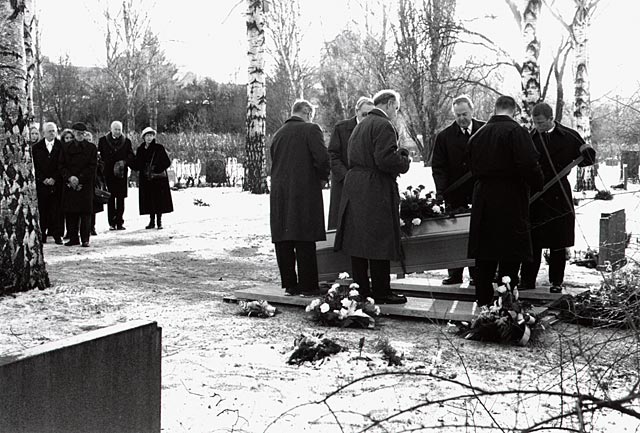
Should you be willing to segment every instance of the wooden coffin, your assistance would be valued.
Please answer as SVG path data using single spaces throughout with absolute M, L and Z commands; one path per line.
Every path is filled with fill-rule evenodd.
M 405 268 L 407 273 L 419 272 L 429 270 L 473 266 L 475 260 L 467 258 L 468 237 L 469 233 L 470 214 L 461 214 L 454 217 L 447 217 L 425 220 L 418 226 L 413 227 L 411 236 L 403 236 L 401 243 L 403 248 L 405 259 Z M 327 241 L 316 242 L 319 279 L 323 281 L 335 280 L 341 272 L 350 272 L 351 268 L 350 258 L 341 252 L 334 252 L 333 248 L 335 236 L 335 229 L 327 232 Z M 404 273 L 400 262 L 391 262 L 391 273 L 396 274 Z

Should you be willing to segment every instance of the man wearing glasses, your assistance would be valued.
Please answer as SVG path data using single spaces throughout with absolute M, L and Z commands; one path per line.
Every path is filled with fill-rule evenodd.
M 270 149 L 270 154 L 272 159 L 270 205 L 270 226 L 283 288 L 286 295 L 317 295 L 319 291 L 315 241 L 326 239 L 322 190 L 328 179 L 330 167 L 322 129 L 312 121 L 314 116 L 314 108 L 307 100 L 298 100 L 293 104 L 291 116 L 279 130 L 274 134 Z
M 331 136 L 328 149 L 331 162 L 331 182 L 330 205 L 328 219 L 328 229 L 335 229 L 337 226 L 338 212 L 343 188 L 344 178 L 348 169 L 348 142 L 352 132 L 355 128 L 357 124 L 361 122 L 368 113 L 374 107 L 372 99 L 364 96 L 358 99 L 355 106 L 355 116 L 341 121 L 337 123 Z

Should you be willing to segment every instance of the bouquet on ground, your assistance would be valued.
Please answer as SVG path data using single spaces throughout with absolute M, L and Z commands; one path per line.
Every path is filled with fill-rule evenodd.
M 520 301 L 517 287 L 510 287 L 510 278 L 506 276 L 502 278 L 502 283 L 497 289 L 498 297 L 490 307 L 482 307 L 480 312 L 471 323 L 465 322 L 460 323 L 460 334 L 466 339 L 504 343 L 516 344 L 524 346 L 537 337 L 544 328 L 535 315 L 531 311 L 531 306 Z
M 434 192 L 424 193 L 425 188 L 422 184 L 415 188 L 410 186 L 401 194 L 400 209 L 400 222 L 401 230 L 406 234 L 410 236 L 414 226 L 419 226 L 423 220 L 443 216 L 443 211 L 444 207 L 441 201 L 436 200 Z
M 364 297 L 358 292 L 359 287 L 357 283 L 335 283 L 322 298 L 315 299 L 306 307 L 306 311 L 312 313 L 315 320 L 325 326 L 375 328 L 375 320 L 380 314 L 380 309 L 372 298 L 368 297 Z

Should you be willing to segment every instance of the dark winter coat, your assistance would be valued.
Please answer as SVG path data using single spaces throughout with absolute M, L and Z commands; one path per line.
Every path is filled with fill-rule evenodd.
M 75 140 L 62 144 L 59 160 L 59 169 L 62 176 L 62 208 L 63 212 L 67 212 L 89 214 L 93 212 L 94 185 L 96 173 L 97 161 L 97 148 L 94 144 L 85 140 L 78 142 Z M 72 189 L 68 183 L 71 176 L 77 177 L 82 188 L 78 191 Z
M 542 189 L 543 176 L 538 162 L 539 156 L 528 132 L 509 116 L 501 115 L 493 115 L 487 124 L 469 139 L 469 153 L 470 169 L 475 180 L 471 216 L 468 252 L 470 258 L 501 261 L 519 261 L 530 260 L 532 256 L 532 248 L 529 219 L 529 194 Z
M 173 207 L 171 193 L 168 177 L 164 177 L 149 179 L 149 173 L 162 173 L 170 167 L 171 162 L 167 153 L 163 145 L 158 143 L 154 139 L 147 149 L 146 143 L 142 143 L 137 149 L 132 168 L 139 171 L 139 211 L 140 215 L 151 214 L 163 214 L 173 212 Z
M 59 202 L 61 200 L 62 188 L 62 178 L 59 169 L 59 158 L 62 146 L 62 142 L 56 138 L 53 145 L 51 153 L 47 150 L 44 137 L 36 143 L 32 148 L 32 153 L 36 183 L 36 187 L 38 202 L 49 201 L 54 200 Z M 56 181 L 53 186 L 43 184 L 44 180 L 52 177 Z
M 458 123 L 454 122 L 451 125 L 439 132 L 436 136 L 432 160 L 432 173 L 436 188 L 436 193 L 441 194 L 450 186 L 469 171 L 467 144 L 469 139 L 462 131 Z M 473 187 L 474 182 L 471 178 L 448 193 L 444 198 L 448 207 L 453 209 L 467 206 L 472 203 Z M 473 118 L 471 128 L 471 135 L 486 123 Z
M 533 246 L 540 248 L 561 248 L 573 246 L 575 237 L 575 220 L 572 191 L 566 175 L 560 181 L 551 187 L 535 201 L 530 206 Z M 540 163 L 544 176 L 545 184 L 564 168 L 581 155 L 581 148 L 585 143 L 579 133 L 556 122 L 552 132 L 540 134 L 536 129 L 531 133 L 534 144 L 540 155 Z M 579 165 L 581 166 L 593 165 L 594 161 L 590 158 Z
M 128 193 L 128 168 L 132 166 L 134 157 L 131 141 L 122 134 L 118 139 L 114 139 L 111 133 L 109 133 L 99 139 L 98 150 L 104 164 L 104 175 L 107 186 L 113 197 L 127 197 Z M 121 177 L 114 174 L 114 167 L 115 163 L 120 161 L 125 164 Z
M 317 124 L 305 122 L 297 116 L 292 116 L 273 136 L 270 153 L 272 159 L 270 205 L 270 221 L 272 242 L 291 241 L 317 241 L 326 239 L 322 187 L 328 179 L 330 169 L 328 152 L 325 145 L 322 131 Z
M 348 143 L 350 136 L 357 124 L 356 116 L 338 122 L 335 127 L 331 137 L 328 149 L 331 163 L 331 182 L 330 203 L 328 219 L 328 229 L 336 229 L 338 222 L 338 214 L 344 182 L 344 178 L 348 169 Z
M 349 141 L 349 170 L 345 177 L 334 249 L 356 257 L 381 260 L 399 260 L 400 254 L 399 195 L 396 179 L 399 174 L 408 172 L 410 163 L 407 150 L 398 148 L 396 131 L 389 119 L 383 111 L 375 108 L 355 128 Z

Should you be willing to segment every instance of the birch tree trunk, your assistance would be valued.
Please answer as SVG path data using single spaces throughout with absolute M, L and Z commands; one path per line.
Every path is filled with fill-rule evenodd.
M 35 26 L 35 8 L 34 0 L 23 0 L 24 8 L 24 16 L 23 20 L 26 73 L 27 80 L 26 83 L 26 94 L 27 120 L 30 125 L 34 123 L 35 115 L 33 92 L 36 69 L 36 61 L 33 38 Z
M 522 109 L 519 120 L 522 125 L 529 129 L 532 127 L 531 115 L 531 111 L 534 105 L 540 102 L 541 89 L 540 76 L 540 69 L 538 60 L 540 49 L 540 43 L 537 37 L 537 23 L 542 4 L 542 0 L 525 0 L 521 25 L 525 48 L 524 60 L 522 65 L 521 76 L 522 99 L 521 103 Z
M 576 128 L 587 144 L 591 145 L 591 133 L 590 120 L 591 114 L 590 91 L 590 84 L 588 72 L 588 48 L 587 44 L 588 36 L 588 29 L 590 24 L 591 8 L 596 5 L 589 0 L 576 0 L 577 9 L 573 24 L 573 30 L 575 49 L 574 84 L 574 116 L 576 123 Z M 595 178 L 596 170 L 594 165 L 585 167 L 578 167 L 576 174 L 577 176 L 575 187 L 575 191 L 591 190 L 595 190 Z
M 3 148 L 0 154 L 0 176 L 4 186 L 0 195 L 0 294 L 27 290 L 37 287 L 42 289 L 50 285 L 45 267 L 38 214 L 35 182 L 30 147 L 26 139 L 28 132 L 27 84 L 28 80 L 25 46 L 25 9 L 31 2 L 2 0 L 0 4 L 0 121 L 4 134 L 1 139 Z
M 265 45 L 263 0 L 247 0 L 247 19 L 246 23 L 248 42 L 248 55 L 249 59 L 247 91 L 248 100 L 247 107 L 247 116 L 246 120 L 247 130 L 245 150 L 246 156 L 244 167 L 244 177 L 243 190 L 256 194 L 269 193 L 266 180 L 265 145 L 266 106 L 266 92 L 264 68 L 264 57 Z

